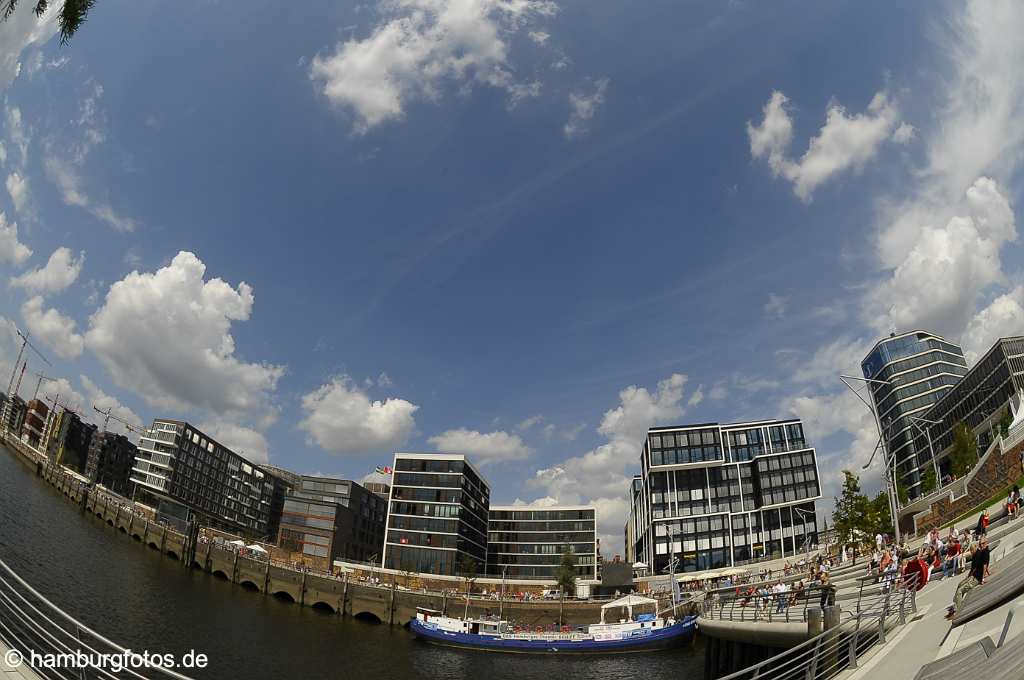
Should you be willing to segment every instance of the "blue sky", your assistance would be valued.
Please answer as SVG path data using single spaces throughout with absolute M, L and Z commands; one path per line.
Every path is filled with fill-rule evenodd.
M 134 3 L 102 0 L 68 48 L 58 46 L 52 15 L 36 20 L 26 8 L 0 27 L 1 160 L 0 307 L 4 328 L 0 375 L 10 375 L 13 327 L 27 329 L 53 364 L 44 392 L 59 392 L 85 411 L 95 403 L 139 424 L 157 417 L 187 417 L 248 456 L 293 469 L 361 478 L 397 450 L 454 450 L 481 463 L 497 502 L 595 502 L 607 547 L 620 551 L 627 478 L 636 471 L 642 434 L 648 425 L 800 415 L 818 450 L 830 497 L 844 468 L 866 463 L 876 439 L 870 419 L 835 376 L 855 367 L 879 334 L 922 326 L 963 342 L 970 354 L 1024 327 L 1024 292 L 1016 225 L 1024 126 L 1024 50 L 1011 29 L 1024 23 L 1017 3 L 749 2 L 567 2 L 563 0 L 389 0 L 359 3 L 313 2 L 290 14 L 277 3 L 250 2 L 243 17 L 225 2 Z

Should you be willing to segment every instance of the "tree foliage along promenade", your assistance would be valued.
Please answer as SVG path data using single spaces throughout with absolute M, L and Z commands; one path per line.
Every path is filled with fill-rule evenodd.
M 573 592 L 575 588 L 575 559 L 568 548 L 563 552 L 557 575 L 557 582 L 562 592 L 567 593 Z
M 875 535 L 888 533 L 893 529 L 888 499 L 884 491 L 880 491 L 873 499 L 861 492 L 859 476 L 848 470 L 843 470 L 844 481 L 841 496 L 835 499 L 835 508 L 833 514 L 833 524 L 840 544 L 857 544 L 872 540 Z
M 954 428 L 954 444 L 949 456 L 951 472 L 957 479 L 968 473 L 977 460 L 977 442 L 969 427 L 962 421 Z

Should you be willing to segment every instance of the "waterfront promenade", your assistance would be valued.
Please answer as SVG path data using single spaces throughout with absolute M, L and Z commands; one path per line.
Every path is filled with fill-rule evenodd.
M 502 601 L 477 594 L 468 598 L 462 592 L 454 592 L 461 584 L 453 580 L 452 590 L 436 591 L 409 588 L 401 585 L 406 575 L 360 564 L 347 565 L 339 575 L 296 569 L 290 565 L 246 554 L 228 545 L 191 538 L 169 526 L 160 523 L 134 507 L 125 499 L 88 484 L 81 476 L 48 462 L 44 456 L 19 442 L 7 443 L 10 451 L 74 504 L 120 533 L 186 566 L 198 568 L 250 591 L 300 605 L 325 610 L 333 615 L 404 626 L 420 607 L 473 616 L 492 614 L 500 607 L 507 618 L 532 628 L 559 625 L 582 625 L 598 621 L 603 600 L 523 600 L 507 598 Z
M 865 680 L 872 677 L 914 678 L 922 667 L 964 652 L 986 637 L 996 644 L 1005 636 L 1004 644 L 1024 642 L 1024 594 L 1009 598 L 1001 604 L 961 625 L 953 626 L 945 617 L 946 609 L 952 601 L 957 586 L 965 576 L 945 579 L 926 588 L 918 597 L 919 611 L 907 625 L 882 646 L 858 669 L 842 675 L 843 680 Z M 1024 521 L 1018 519 L 1010 531 L 999 538 L 999 546 L 993 551 L 991 567 L 993 581 L 972 590 L 965 603 L 965 609 L 974 598 L 986 595 L 986 589 L 999 588 L 993 579 L 1005 569 L 1014 570 L 1005 574 L 1020 583 L 1024 582 L 1024 568 L 1018 551 L 1024 550 Z M 1018 665 L 1007 669 L 1015 679 L 1024 676 L 1024 668 Z

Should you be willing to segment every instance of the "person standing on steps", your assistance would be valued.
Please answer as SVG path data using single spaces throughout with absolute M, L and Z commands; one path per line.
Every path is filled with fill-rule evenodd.
M 990 520 L 988 511 L 986 509 L 979 518 L 975 528 L 975 533 L 977 537 L 985 536 L 987 534 L 987 530 Z

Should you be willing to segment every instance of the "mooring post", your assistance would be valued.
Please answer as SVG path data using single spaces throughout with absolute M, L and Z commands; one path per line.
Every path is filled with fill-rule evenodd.
M 269 593 L 270 574 L 270 561 L 268 557 L 265 569 L 265 576 L 263 592 L 265 596 Z
M 304 602 L 306 590 L 307 571 L 303 571 L 302 576 L 300 590 L 300 606 L 304 606 Z
M 392 574 L 391 583 L 390 603 L 389 610 L 389 624 L 393 626 L 394 620 L 395 596 L 396 590 L 396 585 L 395 576 L 396 575 Z
M 343 618 L 345 616 L 348 598 L 348 572 L 346 571 L 343 576 L 343 592 L 340 610 L 340 614 Z

